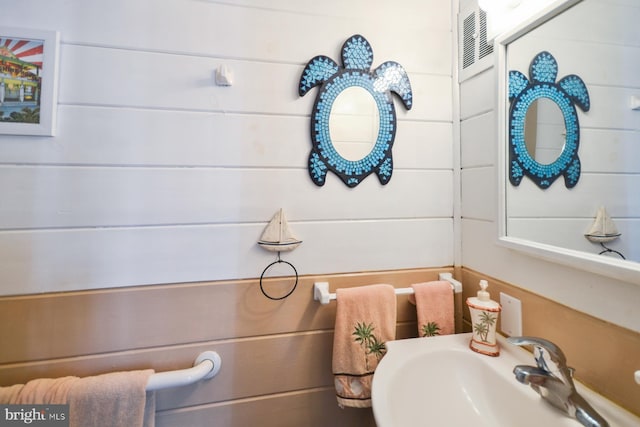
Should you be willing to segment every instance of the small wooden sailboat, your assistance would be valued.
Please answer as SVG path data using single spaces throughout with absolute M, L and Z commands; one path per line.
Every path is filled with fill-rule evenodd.
M 300 245 L 303 242 L 297 238 L 292 231 L 287 221 L 282 209 L 280 209 L 273 217 L 265 229 L 261 237 L 258 241 L 258 244 L 265 249 L 270 251 L 279 252 L 291 251 Z
M 622 235 L 618 232 L 617 228 L 604 207 L 600 207 L 598 211 L 595 219 L 589 230 L 585 233 L 585 237 L 591 242 L 600 243 L 609 242 L 615 240 Z

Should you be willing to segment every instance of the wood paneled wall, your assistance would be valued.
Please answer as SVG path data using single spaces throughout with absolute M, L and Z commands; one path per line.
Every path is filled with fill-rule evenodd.
M 258 280 L 187 283 L 48 294 L 0 297 L 0 387 L 23 382 L 36 378 L 70 375 L 85 376 L 120 370 L 152 368 L 159 372 L 190 367 L 201 350 L 216 350 L 223 359 L 221 372 L 214 379 L 190 386 L 157 392 L 157 426 L 162 427 L 184 426 L 241 427 L 252 425 L 280 427 L 291 426 L 374 426 L 371 410 L 339 409 L 335 400 L 331 367 L 335 303 L 324 306 L 313 300 L 313 282 L 328 281 L 332 292 L 338 288 L 388 282 L 396 287 L 405 287 L 418 282 L 436 280 L 439 272 L 453 272 L 453 269 L 416 269 L 321 276 L 303 276 L 292 296 L 280 301 L 271 301 L 261 294 Z M 415 307 L 407 301 L 407 296 L 398 296 L 397 338 L 417 336 Z M 293 278 L 265 280 L 265 288 L 275 292 L 292 284 Z
M 417 269 L 301 277 L 297 290 L 286 300 L 272 302 L 260 294 L 258 280 L 189 283 L 6 297 L 0 298 L 0 386 L 22 383 L 35 378 L 71 375 L 85 376 L 121 370 L 153 368 L 158 372 L 189 367 L 200 351 L 215 350 L 223 357 L 223 369 L 214 379 L 190 386 L 157 392 L 157 426 L 181 426 L 239 427 L 256 424 L 268 426 L 374 426 L 371 410 L 339 409 L 335 401 L 331 368 L 335 303 L 324 306 L 313 300 L 313 282 L 328 281 L 331 289 L 385 282 L 401 288 L 420 281 L 437 280 L 437 273 L 453 269 Z M 488 279 L 493 299 L 503 291 L 523 302 L 523 333 L 551 339 L 563 348 L 578 379 L 635 413 L 640 414 L 632 374 L 637 367 L 628 355 L 640 353 L 640 334 L 614 325 L 574 310 L 521 288 L 467 268 L 463 268 L 455 274 L 464 283 L 463 292 L 457 299 L 457 304 L 474 295 L 480 279 Z M 417 333 L 415 309 L 404 296 L 398 296 L 397 338 L 415 337 Z M 276 292 L 291 285 L 293 278 L 267 279 L 265 287 Z M 468 311 L 465 307 L 457 314 L 469 322 Z M 462 331 L 462 325 L 459 320 L 455 329 Z

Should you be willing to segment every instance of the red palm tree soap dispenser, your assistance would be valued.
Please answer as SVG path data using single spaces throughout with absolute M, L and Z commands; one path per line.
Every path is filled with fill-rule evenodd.
M 466 303 L 469 308 L 473 330 L 472 337 L 469 346 L 472 350 L 485 355 L 492 356 L 498 356 L 500 352 L 499 346 L 496 340 L 496 330 L 498 317 L 501 310 L 501 305 L 497 302 L 490 299 L 490 293 L 486 290 L 489 283 L 485 280 L 481 280 L 479 284 L 481 289 L 477 292 L 477 297 L 471 297 L 467 298 Z

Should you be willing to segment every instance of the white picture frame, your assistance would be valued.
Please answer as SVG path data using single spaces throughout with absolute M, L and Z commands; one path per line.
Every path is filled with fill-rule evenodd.
M 0 134 L 23 135 L 54 136 L 56 126 L 59 50 L 60 37 L 57 31 L 40 30 L 0 26 Z

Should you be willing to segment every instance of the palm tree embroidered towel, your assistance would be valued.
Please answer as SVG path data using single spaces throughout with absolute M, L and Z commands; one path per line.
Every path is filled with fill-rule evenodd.
M 335 294 L 337 303 L 333 350 L 333 371 L 337 400 L 340 407 L 355 407 L 362 408 L 371 407 L 371 383 L 375 369 L 386 350 L 386 342 L 395 339 L 397 302 L 393 286 L 384 284 L 338 289 Z
M 416 305 L 418 326 L 418 336 L 423 337 L 428 336 L 453 334 L 455 331 L 454 308 L 454 297 L 452 288 L 450 283 L 446 281 L 432 281 L 411 285 L 415 293 L 409 296 L 409 301 Z

